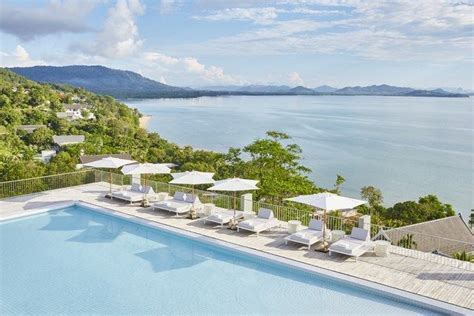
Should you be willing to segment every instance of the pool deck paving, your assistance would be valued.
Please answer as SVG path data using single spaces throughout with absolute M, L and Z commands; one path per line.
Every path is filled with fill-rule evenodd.
M 47 207 L 53 203 L 76 201 L 81 201 L 165 225 L 229 243 L 300 262 L 309 265 L 384 285 L 393 288 L 417 294 L 429 298 L 474 310 L 474 271 L 471 271 L 420 259 L 394 254 L 387 257 L 378 257 L 370 252 L 362 256 L 356 261 L 345 256 L 334 254 L 328 257 L 328 254 L 310 250 L 292 243 L 285 245 L 284 238 L 288 234 L 284 222 L 282 227 L 268 232 L 264 232 L 257 236 L 248 232 L 239 232 L 208 223 L 204 224 L 202 220 L 191 220 L 184 217 L 177 217 L 165 211 L 154 211 L 150 208 L 144 208 L 115 200 L 111 200 L 104 197 L 108 190 L 108 183 L 93 183 L 84 185 L 14 197 L 0 200 L 0 219 L 31 214 L 35 209 Z

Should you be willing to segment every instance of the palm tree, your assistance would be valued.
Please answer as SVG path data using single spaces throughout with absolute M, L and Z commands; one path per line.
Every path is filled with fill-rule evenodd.
M 458 260 L 470 262 L 474 263 L 474 255 L 470 254 L 465 251 L 461 251 L 463 252 L 457 252 L 453 254 L 453 258 Z
M 414 240 L 414 238 L 413 234 L 408 234 L 404 236 L 397 242 L 397 244 L 398 246 L 409 249 L 415 249 L 417 248 L 417 244 Z
M 473 229 L 474 225 L 474 209 L 471 209 L 470 217 L 469 219 L 469 223 L 471 230 Z

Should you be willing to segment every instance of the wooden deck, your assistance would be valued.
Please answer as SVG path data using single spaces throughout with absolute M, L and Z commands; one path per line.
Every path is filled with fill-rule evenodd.
M 79 200 L 166 225 L 267 253 L 283 257 L 321 268 L 341 273 L 401 290 L 413 293 L 466 308 L 474 309 L 474 272 L 419 259 L 393 254 L 389 257 L 376 257 L 371 253 L 367 253 L 356 262 L 352 259 L 334 254 L 331 258 L 326 254 L 314 251 L 308 251 L 294 244 L 285 245 L 283 238 L 287 235 L 285 227 L 264 233 L 259 236 L 243 232 L 238 233 L 229 229 L 210 224 L 204 225 L 201 220 L 191 220 L 173 216 L 166 212 L 158 212 L 117 201 L 112 201 L 103 197 L 108 188 L 108 183 L 95 183 L 80 186 L 38 193 L 0 200 L 0 219 L 29 214 L 34 209 L 45 207 L 53 203 L 66 202 L 73 200 Z

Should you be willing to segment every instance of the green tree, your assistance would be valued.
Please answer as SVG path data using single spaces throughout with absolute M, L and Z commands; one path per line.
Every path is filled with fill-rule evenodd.
M 47 148 L 52 145 L 52 141 L 53 131 L 46 127 L 42 127 L 36 129 L 31 133 L 26 136 L 27 144 L 32 145 L 38 146 L 39 148 L 43 149 Z
M 37 108 L 33 108 L 33 109 L 26 111 L 22 112 L 24 113 L 24 119 L 23 117 L 24 124 L 46 124 L 48 120 L 48 113 L 45 111 Z
M 0 108 L 0 125 L 5 126 L 16 126 L 21 124 L 22 116 L 21 112 L 17 109 L 10 107 L 4 107 Z
M 307 174 L 311 171 L 306 167 L 302 166 L 299 162 L 301 158 L 301 150 L 299 146 L 295 144 L 282 144 L 291 138 L 286 134 L 273 131 L 269 131 L 266 138 L 262 139 L 258 139 L 243 149 L 243 153 L 250 155 L 250 160 L 242 164 L 242 176 L 260 180 L 259 185 L 261 189 L 257 192 L 258 196 L 269 199 L 273 202 L 280 201 L 284 198 L 298 194 L 309 194 L 317 191 L 319 189 L 307 178 Z
M 368 201 L 370 206 L 373 207 L 380 205 L 383 203 L 383 196 L 381 190 L 372 186 L 364 186 L 361 190 L 361 196 L 363 199 Z
M 399 220 L 405 224 L 403 225 L 408 225 L 455 215 L 455 212 L 450 204 L 442 204 L 435 195 L 428 195 L 424 197 L 420 197 L 418 202 L 412 201 L 399 202 L 387 209 L 384 215 L 387 219 Z
M 77 158 L 73 158 L 68 152 L 61 151 L 63 152 L 59 152 L 56 156 L 52 158 L 50 162 L 47 166 L 47 173 L 50 174 L 54 174 L 61 173 L 70 172 L 74 171 L 77 163 L 78 163 Z
M 9 159 L 4 159 L 0 164 L 0 181 L 7 181 L 19 179 L 24 178 L 28 178 L 39 177 L 44 175 L 46 170 L 44 164 L 37 162 L 33 160 L 21 160 L 14 158 Z
M 3 92 L 0 95 L 0 107 L 9 107 L 11 105 L 11 101 L 9 97 Z
M 336 181 L 334 187 L 335 187 L 334 191 L 336 194 L 340 194 L 340 188 L 345 181 L 346 181 L 344 177 L 338 174 L 336 177 Z

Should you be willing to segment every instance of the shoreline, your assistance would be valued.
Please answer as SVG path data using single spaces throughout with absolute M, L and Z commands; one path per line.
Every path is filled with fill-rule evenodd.
M 142 128 L 148 130 L 148 128 L 150 121 L 152 117 L 152 115 L 143 115 L 143 116 L 139 118 L 139 124 L 140 128 Z

